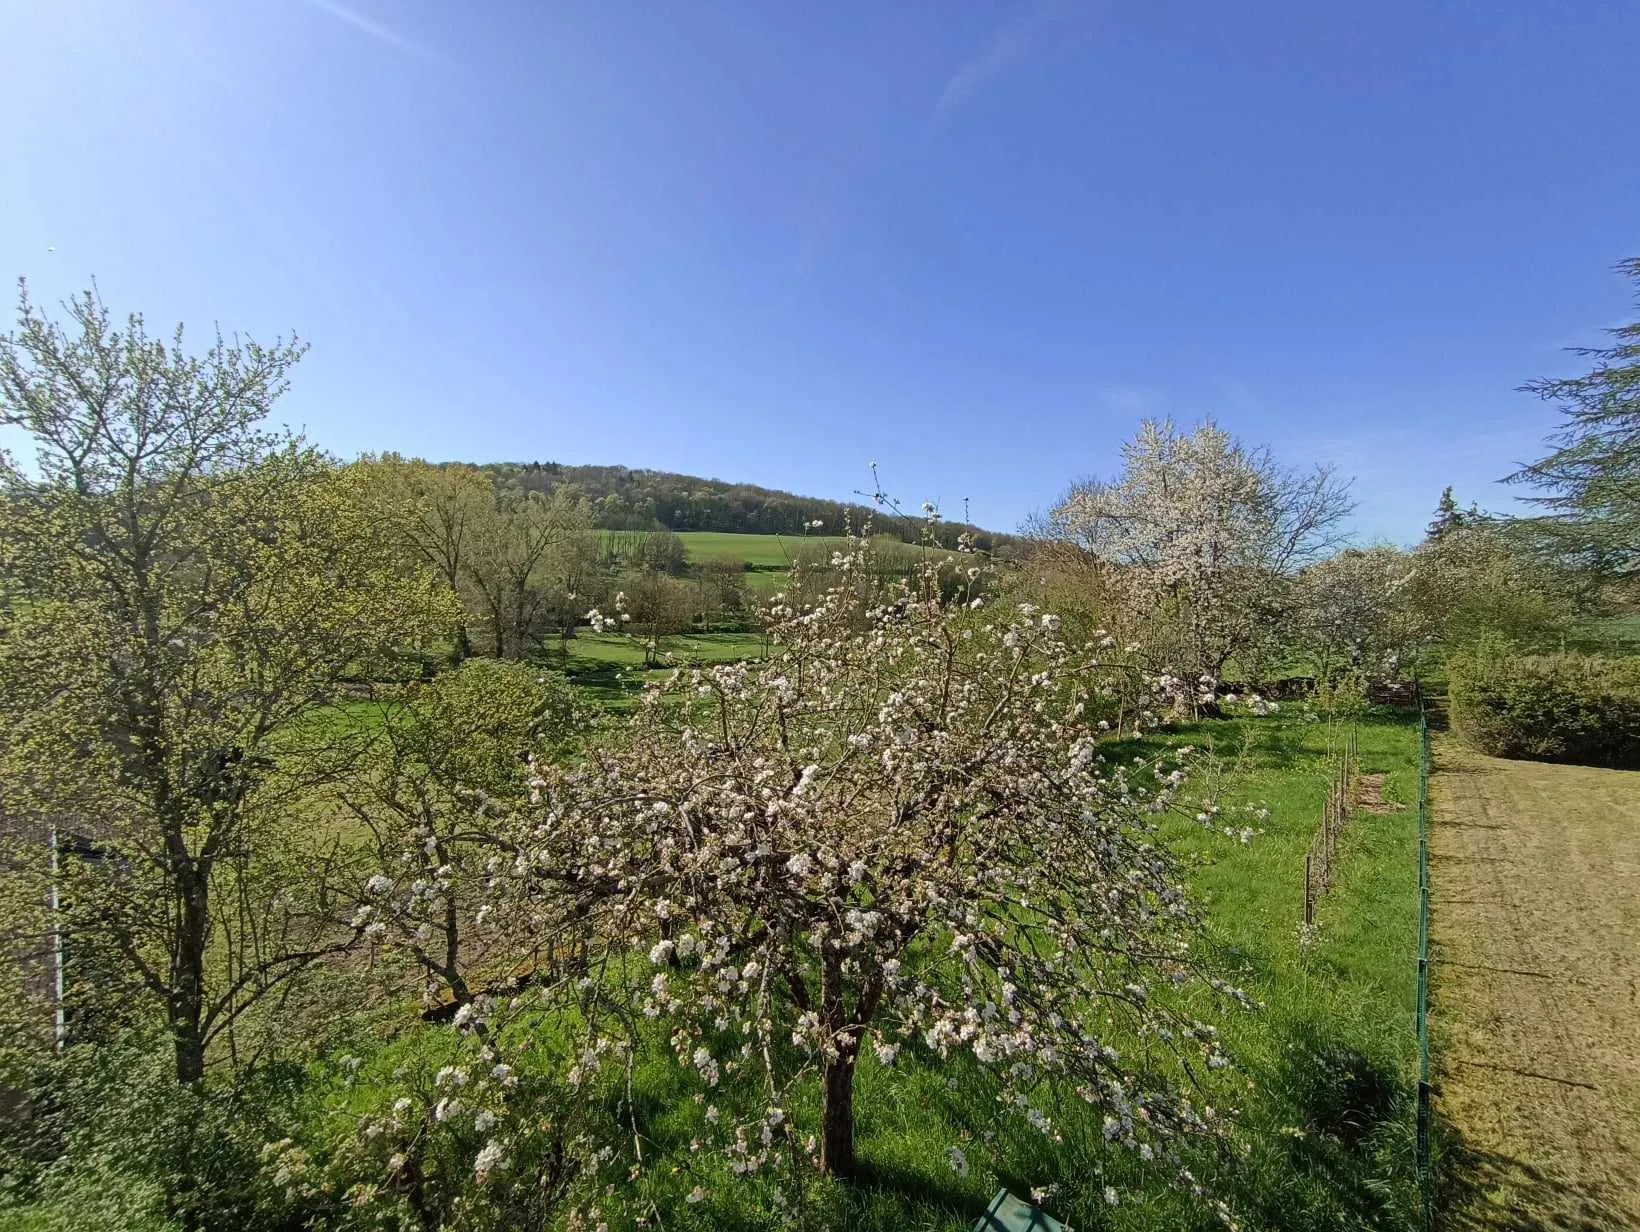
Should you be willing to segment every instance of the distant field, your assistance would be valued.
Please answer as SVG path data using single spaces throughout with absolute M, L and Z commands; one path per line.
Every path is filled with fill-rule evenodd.
M 367 732 L 383 723 L 391 708 L 398 693 L 396 686 L 383 689 L 384 696 L 372 699 L 354 698 L 344 699 L 307 711 L 288 730 L 290 739 L 305 743 L 317 740 L 338 740 Z
M 1569 647 L 1596 653 L 1617 654 L 1632 654 L 1640 652 L 1640 615 L 1626 614 L 1591 620 L 1583 623 L 1566 641 Z
M 752 596 L 760 601 L 765 601 L 774 593 L 787 586 L 790 576 L 790 571 L 786 569 L 760 569 L 745 574 L 746 585 Z
M 678 665 L 739 660 L 762 655 L 764 643 L 761 635 L 754 633 L 675 634 L 658 638 L 657 649 L 668 662 Z M 570 663 L 598 664 L 611 663 L 627 666 L 641 666 L 645 658 L 641 640 L 616 634 L 596 634 L 583 632 L 568 643 Z
M 845 539 L 835 535 L 793 536 L 707 532 L 681 532 L 678 537 L 684 542 L 690 561 L 717 560 L 740 560 L 760 569 L 784 569 L 791 563 L 792 556 L 800 547 L 818 545 L 841 547 Z
M 761 634 L 751 633 L 685 634 L 659 638 L 657 647 L 666 665 L 657 669 L 644 669 L 645 654 L 640 640 L 615 634 L 582 633 L 567 643 L 567 657 L 549 653 L 542 661 L 564 672 L 589 700 L 617 710 L 632 706 L 647 680 L 665 678 L 675 667 L 762 657 L 765 646 Z

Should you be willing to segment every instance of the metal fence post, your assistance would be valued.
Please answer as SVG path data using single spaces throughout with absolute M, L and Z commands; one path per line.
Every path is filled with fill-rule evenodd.
M 1426 711 L 1421 688 L 1416 690 L 1419 715 L 1418 828 L 1418 925 L 1417 984 L 1415 1015 L 1419 1065 L 1417 1094 L 1416 1165 L 1419 1193 L 1420 1227 L 1426 1232 L 1432 1228 L 1434 1206 L 1431 1128 L 1431 1096 L 1428 1025 L 1429 917 L 1428 813 L 1429 807 L 1430 738 Z

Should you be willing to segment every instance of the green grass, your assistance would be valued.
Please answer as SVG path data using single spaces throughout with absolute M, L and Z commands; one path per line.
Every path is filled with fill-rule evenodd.
M 280 739 L 293 741 L 305 747 L 361 736 L 380 726 L 394 702 L 389 698 L 339 700 L 308 711 L 279 734 Z
M 680 532 L 690 561 L 721 560 L 737 560 L 759 569 L 784 569 L 788 567 L 794 554 L 802 547 L 820 545 L 839 547 L 846 542 L 841 536 L 831 535 L 792 536 L 709 532 Z
M 1356 814 L 1342 833 L 1337 884 L 1317 905 L 1318 932 L 1307 945 L 1300 940 L 1304 854 L 1317 827 L 1329 776 L 1327 727 L 1290 718 L 1203 723 L 1171 733 L 1166 741 L 1208 745 L 1223 763 L 1239 766 L 1221 798 L 1225 816 L 1233 804 L 1256 802 L 1270 808 L 1261 836 L 1232 847 L 1185 822 L 1175 826 L 1175 847 L 1201 861 L 1190 880 L 1219 956 L 1243 969 L 1242 984 L 1265 1008 L 1224 1020 L 1225 1036 L 1250 1084 L 1242 1120 L 1252 1153 L 1234 1170 L 1233 1189 L 1251 1227 L 1413 1227 L 1413 1128 L 1416 1054 L 1412 1010 L 1416 979 L 1416 718 L 1408 712 L 1378 710 L 1359 725 L 1361 770 L 1384 775 L 1383 799 L 1403 806 L 1398 812 Z
M 1270 809 L 1261 834 L 1245 846 L 1182 820 L 1170 829 L 1174 847 L 1193 863 L 1188 881 L 1209 922 L 1205 958 L 1227 970 L 1264 1007 L 1255 1013 L 1201 1008 L 1220 1025 L 1237 1062 L 1244 1159 L 1201 1162 L 1200 1171 L 1250 1229 L 1409 1228 L 1415 1225 L 1413 1154 L 1415 1063 L 1416 809 L 1356 816 L 1343 833 L 1337 885 L 1320 902 L 1315 940 L 1300 943 L 1304 854 L 1318 823 L 1329 777 L 1327 728 L 1291 717 L 1194 724 L 1142 742 L 1149 752 L 1163 745 L 1211 746 L 1219 762 L 1235 767 L 1218 797 L 1227 825 L 1234 806 L 1252 802 Z M 1098 1199 L 1104 1178 L 1121 1185 L 1134 1179 L 1127 1163 L 1073 1133 L 1055 1150 L 1030 1133 L 998 1132 L 994 1169 L 985 1174 L 978 1150 L 968 1152 L 976 1173 L 959 1181 L 945 1163 L 946 1146 L 973 1143 L 996 1119 L 987 1084 L 952 1066 L 887 1076 L 868 1064 L 860 1077 L 861 1147 L 876 1183 L 834 1195 L 836 1227 L 969 1227 L 997 1186 L 1059 1185 L 1061 1197 L 1049 1207 L 1081 1226 L 1152 1230 L 1219 1227 L 1214 1219 L 1157 1186 L 1138 1200 L 1110 1210 Z M 1384 799 L 1406 805 L 1416 800 L 1416 724 L 1408 714 L 1381 710 L 1359 726 L 1362 770 L 1384 774 Z M 723 1225 L 752 1224 L 747 1210 L 718 1210 Z
M 556 643 L 541 656 L 544 664 L 561 671 L 590 700 L 617 711 L 633 706 L 647 681 L 666 679 L 675 668 L 710 663 L 736 661 L 763 656 L 765 640 L 757 633 L 693 633 L 657 638 L 657 648 L 664 666 L 646 669 L 643 639 L 616 634 L 599 634 L 583 632 L 563 645 L 562 652 Z
M 657 638 L 657 651 L 669 661 L 682 665 L 716 662 L 736 661 L 762 655 L 764 648 L 762 635 L 754 633 L 688 633 Z M 569 665 L 615 663 L 625 665 L 642 665 L 645 659 L 643 639 L 620 635 L 582 632 L 567 643 Z
M 749 572 L 745 575 L 748 592 L 756 598 L 765 600 L 788 585 L 790 577 L 790 571 L 786 569 L 762 569 Z
M 1640 614 L 1625 614 L 1593 619 L 1581 623 L 1564 641 L 1567 648 L 1593 653 L 1615 655 L 1629 655 L 1640 654 Z
M 1413 1160 L 1415 1076 L 1416 810 L 1357 815 L 1343 832 L 1337 884 L 1320 902 L 1315 939 L 1301 943 L 1303 857 L 1318 823 L 1330 775 L 1326 726 L 1292 716 L 1194 724 L 1112 750 L 1124 757 L 1184 744 L 1210 748 L 1229 774 L 1217 777 L 1220 817 L 1239 826 L 1232 809 L 1250 803 L 1270 809 L 1259 834 L 1246 846 L 1183 820 L 1169 827 L 1171 842 L 1192 865 L 1188 879 L 1208 921 L 1203 959 L 1235 978 L 1262 1006 L 1251 1013 L 1201 1005 L 1204 1016 L 1219 1023 L 1238 1065 L 1231 1082 L 1216 1089 L 1238 1105 L 1244 1156 L 1201 1158 L 1194 1169 L 1247 1229 L 1409 1229 L 1416 1226 Z M 1031 1187 L 1057 1186 L 1047 1209 L 1078 1227 L 1153 1232 L 1223 1227 L 1215 1217 L 1172 1190 L 1136 1174 L 1131 1161 L 1105 1148 L 1098 1127 L 1068 1108 L 1057 1118 L 1065 1140 L 1054 1145 L 998 1116 L 993 1087 L 969 1066 L 906 1059 L 887 1072 L 866 1056 L 857 1081 L 858 1141 L 867 1176 L 857 1185 L 816 1185 L 813 1196 L 826 1228 L 970 1228 L 999 1184 L 1023 1196 Z M 675 1163 L 686 1178 L 668 1212 L 668 1228 L 768 1227 L 767 1198 L 755 1184 L 711 1172 L 712 1164 L 688 1151 L 690 1124 L 656 1120 L 661 1174 Z M 1416 723 L 1409 714 L 1379 710 L 1359 725 L 1362 771 L 1384 774 L 1384 799 L 1407 806 L 1416 800 Z M 673 1066 L 646 1073 L 647 1101 L 674 1109 L 688 1098 Z M 959 1179 L 947 1164 L 946 1149 L 963 1146 L 973 1171 Z M 683 1204 L 680 1195 L 700 1180 L 714 1196 L 696 1208 Z M 1105 1183 L 1138 1191 L 1113 1209 L 1101 1199 Z M 795 1108 L 800 1122 L 815 1110 Z

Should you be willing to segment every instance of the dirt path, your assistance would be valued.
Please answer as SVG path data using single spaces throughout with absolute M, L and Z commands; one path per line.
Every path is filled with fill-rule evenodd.
M 1483 758 L 1444 735 L 1435 744 L 1431 846 L 1433 976 L 1431 1024 L 1434 1043 L 1436 1111 L 1461 1141 L 1444 1226 L 1461 1229 L 1640 1229 L 1640 808 L 1640 773 Z

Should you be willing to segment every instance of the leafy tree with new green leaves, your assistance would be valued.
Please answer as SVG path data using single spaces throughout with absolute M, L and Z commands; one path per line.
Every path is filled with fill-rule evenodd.
M 1324 681 L 1345 668 L 1390 681 L 1397 679 L 1404 660 L 1427 638 L 1427 621 L 1407 598 L 1420 566 L 1414 554 L 1381 544 L 1366 549 L 1348 548 L 1301 571 L 1293 581 L 1288 623 L 1283 627 L 1292 652 L 1302 657 L 1317 678 Z
M 94 290 L 65 303 L 66 321 L 49 319 L 23 290 L 16 333 L 0 338 L 0 421 L 27 434 L 37 451 L 32 472 L 8 465 L 0 479 L 0 538 L 12 553 L 21 601 L 0 642 L 0 812 L 73 836 L 89 856 L 58 861 L 56 889 L 75 905 L 76 943 L 115 953 L 132 989 L 154 1003 L 173 1043 L 176 1080 L 199 1083 L 210 1051 L 266 995 L 357 937 L 332 921 L 326 889 L 332 854 L 288 824 L 292 802 L 336 771 L 350 744 L 333 723 L 317 733 L 314 718 L 337 700 L 344 679 L 369 677 L 401 651 L 442 632 L 450 617 L 428 575 L 405 575 L 385 549 L 357 479 L 296 438 L 262 426 L 304 347 L 217 337 L 202 350 L 188 350 L 180 326 L 169 340 L 150 338 L 139 314 L 117 324 Z M 37 829 L 14 828 L 21 869 L 53 877 Z
M 495 516 L 496 497 L 493 483 L 476 467 L 459 463 L 437 465 L 418 459 L 405 459 L 393 453 L 378 457 L 366 457 L 351 465 L 371 482 L 380 514 L 393 540 L 411 561 L 431 569 L 453 596 L 460 597 L 487 520 Z M 466 619 L 462 619 L 455 629 L 455 658 L 459 661 L 472 652 Z
M 493 497 L 476 522 L 473 546 L 466 565 L 467 585 L 491 628 L 493 653 L 496 658 L 517 659 L 524 656 L 528 641 L 548 612 L 555 565 L 561 555 L 579 559 L 578 545 L 591 529 L 591 516 L 586 501 L 570 489 L 559 489 L 547 498 L 534 493 L 506 493 Z
M 1629 575 L 1640 562 L 1640 320 L 1611 329 L 1612 345 L 1577 349 L 1573 353 L 1593 361 L 1593 368 L 1581 377 L 1536 379 L 1522 388 L 1557 406 L 1564 417 L 1560 429 L 1549 438 L 1554 448 L 1543 458 L 1508 477 L 1509 481 L 1537 488 L 1542 495 L 1530 498 L 1547 512 L 1528 523 L 1550 548 L 1579 566 L 1603 574 Z M 1640 300 L 1640 257 L 1621 262 L 1618 270 L 1634 280 Z
M 1468 644 L 1483 636 L 1500 636 L 1527 645 L 1548 645 L 1567 630 L 1580 604 L 1575 578 L 1552 558 L 1533 551 L 1510 520 L 1489 518 L 1471 511 L 1461 525 L 1423 543 L 1409 555 L 1414 569 L 1401 592 L 1404 607 L 1399 619 L 1422 638 L 1451 647 Z

